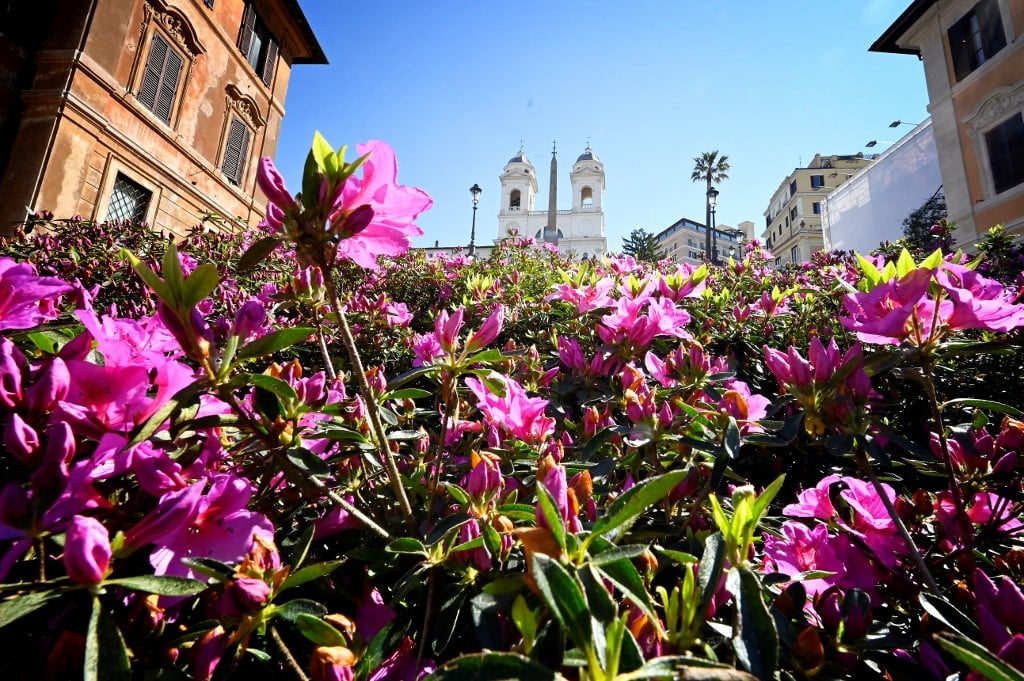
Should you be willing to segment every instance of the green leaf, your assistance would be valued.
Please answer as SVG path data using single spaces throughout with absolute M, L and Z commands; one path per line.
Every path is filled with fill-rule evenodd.
M 291 574 L 287 578 L 278 590 L 279 593 L 329 574 L 346 562 L 348 558 L 343 558 L 334 560 L 317 563 L 300 569 Z
M 27 335 L 28 338 L 36 348 L 47 354 L 55 354 L 56 350 L 56 341 L 45 333 L 39 332 L 34 332 Z
M 727 584 L 736 601 L 733 630 L 733 645 L 739 665 L 761 679 L 772 679 L 778 665 L 779 647 L 779 638 L 774 619 L 765 604 L 762 586 L 756 575 L 748 567 L 730 568 L 727 579 Z
M 294 400 L 298 398 L 297 392 L 290 384 L 279 378 L 265 374 L 248 374 L 248 381 L 254 385 L 270 392 L 283 399 Z
M 422 389 L 416 388 L 405 388 L 402 389 L 390 391 L 384 394 L 383 398 L 392 400 L 415 399 L 419 399 L 432 396 L 436 393 Z
M 294 620 L 299 631 L 309 640 L 319 646 L 338 646 L 347 647 L 348 643 L 344 635 L 323 619 L 306 613 L 299 613 Z
M 723 441 L 723 445 L 726 453 L 731 460 L 736 460 L 739 456 L 741 444 L 741 434 L 737 423 L 734 417 L 730 416 Z
M 334 149 L 322 135 L 319 131 L 315 131 L 311 147 L 311 153 L 320 171 L 324 172 L 330 179 L 334 178 L 333 174 L 328 174 L 328 158 L 334 155 Z M 337 165 L 335 161 L 335 171 Z
M 409 537 L 403 537 L 393 541 L 388 545 L 386 550 L 394 553 L 403 554 L 415 554 L 424 556 L 428 555 L 426 547 L 420 540 Z
M 945 599 L 922 591 L 919 597 L 919 601 L 926 612 L 933 618 L 948 626 L 955 632 L 973 640 L 979 640 L 981 636 L 979 626 L 965 614 Z
M 1024 674 L 996 657 L 982 645 L 965 637 L 943 632 L 935 636 L 936 640 L 946 651 L 965 664 L 972 670 L 980 674 L 990 681 L 1024 681 Z
M 184 274 L 181 266 L 176 244 L 172 238 L 169 242 L 162 259 L 161 268 L 161 273 L 166 284 L 172 300 L 174 304 L 170 306 L 176 309 L 180 309 L 180 304 L 182 300 L 181 295 L 184 285 Z
M 268 236 L 261 239 L 250 246 L 241 256 L 235 269 L 236 273 L 242 273 L 254 268 L 262 262 L 281 242 L 280 238 L 272 236 Z
M 327 477 L 332 472 L 327 463 L 316 454 L 310 450 L 300 447 L 293 447 L 285 450 L 285 456 L 294 467 L 304 474 L 315 477 Z
M 623 559 L 618 561 L 607 563 L 598 568 L 603 576 L 607 579 L 641 610 L 648 618 L 653 626 L 660 629 L 660 619 L 655 612 L 654 605 L 635 565 L 628 560 Z
M 662 554 L 684 566 L 698 563 L 699 559 L 691 554 L 674 550 L 659 547 L 655 547 L 655 551 Z
M 513 603 L 511 610 L 511 616 L 524 641 L 528 646 L 532 645 L 537 633 L 537 619 L 536 615 L 526 602 L 522 595 L 518 595 Z
M 714 533 L 705 540 L 704 552 L 701 558 L 698 568 L 698 582 L 700 586 L 701 594 L 699 607 L 701 613 L 706 613 L 718 589 L 725 562 L 726 544 L 722 533 Z
M 150 575 L 143 575 L 134 577 L 127 577 L 105 580 L 104 585 L 116 585 L 132 590 L 166 596 L 185 596 L 192 595 L 202 592 L 207 588 L 207 584 L 201 581 L 182 577 Z
M 171 305 L 172 301 L 171 295 L 168 287 L 155 272 L 133 254 L 126 249 L 122 251 L 129 260 L 133 268 L 146 285 L 166 304 Z
M 60 593 L 56 591 L 37 591 L 18 595 L 0 602 L 0 628 L 4 627 L 44 606 L 47 602 L 58 597 Z
M 432 546 L 443 539 L 449 532 L 467 522 L 472 518 L 466 513 L 457 513 L 445 518 L 432 529 L 425 539 L 424 543 L 428 546 Z
M 294 327 L 281 329 L 266 335 L 242 347 L 237 354 L 238 359 L 250 359 L 265 356 L 296 344 L 306 339 L 315 332 L 315 328 L 305 327 Z
M 564 681 L 564 677 L 525 656 L 514 653 L 504 653 L 488 652 L 464 655 L 444 664 L 431 675 L 432 681 L 486 681 L 498 679 L 528 679 L 532 681 Z
M 614 546 L 590 557 L 589 563 L 596 566 L 624 559 L 629 559 L 634 558 L 644 553 L 647 549 L 646 545 L 635 544 L 630 545 Z
M 1005 414 L 1018 418 L 1024 418 L 1024 411 L 1003 403 L 991 400 L 967 398 L 959 398 L 946 401 L 940 405 L 940 410 L 945 411 L 948 406 L 965 406 L 978 408 Z
M 178 410 L 192 403 L 198 395 L 201 384 L 197 381 L 192 383 L 181 389 L 159 408 L 138 427 L 124 448 L 126 449 L 136 446 L 148 439 Z
M 181 301 L 184 308 L 191 309 L 213 292 L 219 283 L 220 277 L 215 265 L 208 263 L 196 268 L 184 282 L 181 294 Z
M 132 678 L 128 651 L 121 633 L 115 622 L 103 609 L 99 597 L 94 597 L 87 633 L 84 672 L 84 678 L 88 681 L 113 681 L 126 680 Z
M 294 623 L 300 615 L 305 614 L 317 617 L 321 617 L 327 614 L 327 608 L 318 602 L 308 599 L 300 599 L 302 598 L 289 601 L 281 605 L 273 607 L 273 613 L 280 616 L 286 620 Z
M 307 155 L 303 170 L 302 187 L 301 197 L 303 206 L 306 210 L 312 209 L 316 206 L 321 186 L 324 176 L 318 164 L 312 149 Z
M 192 569 L 209 577 L 222 581 L 231 578 L 235 573 L 235 567 L 214 559 L 199 557 L 201 558 L 182 558 L 181 562 Z
M 543 515 L 550 527 L 553 536 L 560 549 L 564 552 L 566 547 L 566 530 L 564 521 L 553 496 L 547 489 L 543 483 L 538 480 L 536 485 L 538 502 Z
M 615 602 L 601 579 L 603 575 L 593 565 L 585 565 L 577 570 L 577 577 L 582 585 L 587 607 L 589 611 L 597 621 L 606 626 L 616 618 L 617 611 Z
M 314 538 L 315 530 L 315 526 L 310 524 L 295 543 L 291 553 L 289 563 L 294 571 L 300 568 L 306 559 Z
M 638 516 L 649 506 L 660 501 L 667 496 L 672 489 L 682 482 L 687 474 L 685 470 L 671 472 L 646 480 L 635 486 L 617 498 L 608 509 L 608 513 L 597 521 L 593 528 L 592 533 L 584 543 L 589 544 L 593 537 L 605 534 L 633 520 Z
M 576 646 L 584 650 L 590 647 L 593 637 L 592 622 L 588 608 L 578 581 L 571 576 L 568 571 L 557 562 L 544 554 L 535 553 L 532 562 L 532 574 L 548 608 Z

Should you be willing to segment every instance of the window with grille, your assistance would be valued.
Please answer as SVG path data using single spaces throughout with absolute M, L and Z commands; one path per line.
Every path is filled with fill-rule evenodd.
M 151 196 L 151 192 L 141 185 L 122 174 L 118 172 L 112 189 L 105 221 L 121 221 L 140 222 L 145 218 Z
M 957 81 L 961 80 L 989 60 L 998 52 L 1006 46 L 1006 40 L 997 0 L 981 0 L 967 14 L 949 28 L 948 32 L 949 46 L 954 66 L 954 70 Z
M 243 179 L 251 133 L 248 127 L 239 118 L 232 118 L 228 131 L 224 155 L 222 163 L 222 171 L 230 183 L 237 186 L 241 184 Z
M 247 60 L 266 85 L 271 85 L 279 49 L 277 43 L 257 13 L 251 2 L 246 2 L 238 42 L 238 47 Z
M 1024 113 L 1018 112 L 984 134 L 986 143 L 995 192 L 1001 193 L 1024 182 Z
M 138 96 L 139 101 L 169 126 L 184 63 L 183 57 L 158 33 L 154 33 L 151 49 L 145 67 L 142 82 Z

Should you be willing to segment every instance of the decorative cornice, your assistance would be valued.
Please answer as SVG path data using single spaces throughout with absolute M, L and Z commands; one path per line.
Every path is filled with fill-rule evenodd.
M 155 21 L 175 43 L 181 49 L 194 61 L 198 56 L 206 51 L 187 18 L 178 10 L 166 4 L 161 0 L 148 0 L 144 6 L 145 18 L 143 26 L 143 33 L 148 22 Z
M 253 130 L 257 130 L 264 126 L 266 122 L 260 112 L 257 102 L 251 97 L 242 92 L 233 83 L 226 86 L 226 96 L 227 105 L 226 112 L 233 112 L 237 115 Z
M 1024 84 L 1015 87 L 1007 86 L 995 90 L 991 96 L 985 100 L 968 120 L 969 132 L 972 136 L 988 127 L 993 123 L 1005 118 L 1008 114 L 1013 113 L 1024 108 Z

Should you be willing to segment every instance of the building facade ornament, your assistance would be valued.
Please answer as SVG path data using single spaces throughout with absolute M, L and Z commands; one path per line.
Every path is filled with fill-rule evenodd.
M 232 112 L 236 115 L 254 131 L 258 130 L 264 126 L 266 122 L 259 109 L 257 102 L 251 97 L 241 91 L 233 84 L 227 84 L 226 89 L 226 99 L 227 105 L 225 111 L 226 119 Z
M 187 55 L 191 61 L 195 62 L 199 55 L 206 51 L 189 22 L 179 11 L 159 0 L 148 0 L 144 6 L 144 18 L 140 31 L 140 38 L 144 38 L 150 23 L 155 23 L 160 26 L 163 32 L 174 41 L 175 45 Z

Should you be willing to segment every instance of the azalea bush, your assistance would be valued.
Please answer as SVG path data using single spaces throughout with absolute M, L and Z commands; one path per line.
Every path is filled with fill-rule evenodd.
M 775 270 L 757 241 L 722 266 L 639 263 L 628 257 L 579 262 L 526 238 L 505 240 L 487 259 L 408 251 L 417 216 L 432 204 L 425 192 L 398 184 L 395 153 L 380 141 L 358 146 L 352 160 L 317 134 L 296 194 L 266 158 L 257 178 L 269 202 L 265 223 L 234 235 L 199 229 L 182 239 L 138 226 L 50 220 L 27 236 L 6 241 L 0 258 L 0 512 L 0 669 L 10 678 L 372 679 L 929 678 L 1024 679 L 1023 398 L 1019 386 L 1024 307 L 1012 282 L 981 273 L 1007 270 L 1011 260 L 971 259 L 960 253 L 819 254 L 808 266 Z

